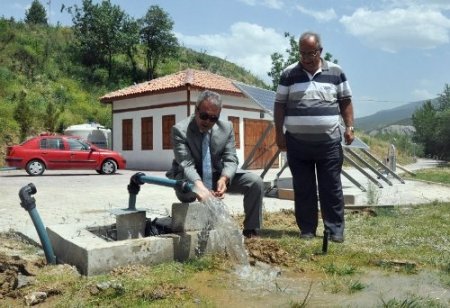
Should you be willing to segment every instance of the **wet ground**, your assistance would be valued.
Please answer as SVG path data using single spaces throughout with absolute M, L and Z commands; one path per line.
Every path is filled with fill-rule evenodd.
M 291 257 L 274 242 L 269 239 L 252 239 L 245 242 L 251 265 L 237 265 L 224 272 L 215 272 L 201 271 L 185 284 L 196 294 L 205 298 L 219 307 L 292 307 L 306 302 L 308 307 L 385 307 L 389 302 L 394 307 L 427 307 L 427 301 L 436 308 L 436 303 L 441 303 L 441 307 L 445 307 L 445 303 L 450 303 L 450 291 L 442 285 L 438 274 L 430 271 L 419 271 L 413 275 L 377 269 L 362 270 L 347 280 L 337 279 L 325 279 L 326 274 L 306 272 L 291 266 Z M 30 295 L 21 293 L 21 287 L 35 282 L 34 274 L 46 264 L 45 259 L 36 247 L 31 246 L 16 236 L 0 234 L 1 245 L 0 250 L 0 299 L 14 300 L 20 307 Z M 49 297 L 64 293 L 64 289 L 56 288 L 52 285 L 47 287 L 41 283 L 41 289 L 47 291 Z M 359 290 L 349 288 L 357 283 L 364 287 Z M 414 302 L 415 298 L 421 299 L 420 305 Z M 163 292 L 173 293 L 173 290 L 159 290 Z M 406 306 L 400 306 L 403 301 Z M 60 271 L 69 270 L 61 268 Z M 398 299 L 397 303 L 392 299 Z

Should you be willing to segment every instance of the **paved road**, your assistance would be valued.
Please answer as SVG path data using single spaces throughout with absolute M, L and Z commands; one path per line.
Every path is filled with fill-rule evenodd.
M 30 177 L 22 170 L 0 171 L 0 232 L 11 229 L 20 230 L 34 226 L 27 212 L 21 207 L 18 193 L 21 188 L 31 182 L 36 186 L 38 192 L 34 195 L 39 215 L 46 226 L 56 224 L 83 224 L 87 226 L 106 225 L 115 222 L 115 217 L 110 211 L 116 209 L 123 209 L 128 207 L 129 195 L 127 189 L 131 176 L 137 172 L 132 170 L 122 170 L 116 175 L 100 175 L 93 171 L 53 171 L 47 170 L 42 176 Z M 167 216 L 171 214 L 171 204 L 178 202 L 172 188 L 148 184 L 143 184 L 137 197 L 136 207 L 147 209 L 147 217 Z M 277 211 L 283 208 L 293 208 L 293 202 L 289 200 L 281 200 L 274 198 L 265 198 L 263 208 L 267 211 Z M 224 201 L 232 213 L 243 213 L 242 195 L 227 195 Z M 164 172 L 157 172 L 143 171 L 148 175 L 164 177 Z
M 31 182 L 35 184 L 37 191 L 35 196 L 38 212 L 46 226 L 57 224 L 78 224 L 82 226 L 97 226 L 107 225 L 115 222 L 115 217 L 110 210 L 128 208 L 128 196 L 127 186 L 131 176 L 137 172 L 132 170 L 121 170 L 117 175 L 99 175 L 94 171 L 46 171 L 43 176 L 35 177 L 30 177 L 22 170 L 0 171 L 0 232 L 11 229 L 25 233 L 35 232 L 33 224 L 28 214 L 20 205 L 18 194 L 20 188 Z M 381 189 L 377 189 L 377 205 L 403 205 L 429 203 L 435 200 L 442 201 L 450 201 L 450 186 L 445 186 L 430 184 L 414 181 L 406 181 L 404 185 L 392 178 L 393 186 L 386 185 Z M 172 188 L 164 187 L 151 184 L 143 184 L 137 198 L 136 207 L 147 209 L 147 217 L 167 216 L 171 214 L 171 204 L 178 202 Z M 355 206 L 365 206 L 368 202 L 368 194 L 363 192 L 343 177 L 344 194 L 355 196 Z M 293 209 L 293 201 L 265 197 L 264 202 L 264 211 L 277 211 L 281 209 Z M 227 195 L 224 201 L 232 214 L 243 213 L 242 195 Z M 416 164 L 408 166 L 409 171 L 434 166 L 435 162 L 428 160 L 421 160 Z M 275 169 L 269 171 L 263 180 L 268 181 L 274 181 L 279 170 Z M 366 188 L 369 182 L 360 173 L 349 170 Z M 148 175 L 164 177 L 164 172 L 143 171 Z M 289 169 L 280 174 L 282 178 L 290 177 Z M 256 173 L 261 174 L 261 170 L 257 170 Z

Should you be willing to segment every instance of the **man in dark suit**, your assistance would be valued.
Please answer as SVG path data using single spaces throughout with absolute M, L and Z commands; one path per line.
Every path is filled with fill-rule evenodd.
M 248 238 L 256 237 L 261 226 L 262 214 L 262 201 L 264 193 L 263 181 L 259 175 L 237 169 L 239 163 L 236 152 L 233 126 L 230 122 L 219 119 L 223 101 L 218 93 L 207 90 L 200 94 L 196 103 L 196 109 L 194 114 L 173 126 L 172 131 L 172 141 L 175 157 L 171 169 L 166 173 L 167 177 L 179 180 L 188 180 L 194 184 L 194 193 L 184 193 L 179 190 L 175 189 L 178 199 L 182 202 L 194 202 L 197 198 L 200 202 L 212 196 L 223 199 L 225 191 L 244 193 L 244 211 L 245 215 L 243 235 Z M 206 159 L 210 159 L 210 172 L 204 172 Z M 204 137 L 208 137 L 209 152 L 207 152 Z M 207 179 L 212 177 L 212 181 Z

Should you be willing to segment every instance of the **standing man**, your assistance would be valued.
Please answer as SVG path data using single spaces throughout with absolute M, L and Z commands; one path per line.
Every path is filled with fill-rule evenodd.
M 176 189 L 177 198 L 182 202 L 192 202 L 197 199 L 201 201 L 213 196 L 223 198 L 226 191 L 244 193 L 244 211 L 245 215 L 243 235 L 248 238 L 257 237 L 261 226 L 262 214 L 262 201 L 264 193 L 264 188 L 262 178 L 256 174 L 237 169 L 238 163 L 236 152 L 233 125 L 228 121 L 219 120 L 222 107 L 222 100 L 218 93 L 207 90 L 200 94 L 196 103 L 195 113 L 172 127 L 172 141 L 175 157 L 171 169 L 165 175 L 170 178 L 179 180 L 183 179 L 194 183 L 194 193 L 184 193 Z
M 316 32 L 304 32 L 299 40 L 300 61 L 289 66 L 282 72 L 277 90 L 274 111 L 276 131 L 276 141 L 280 150 L 287 151 L 287 159 L 293 178 L 296 222 L 300 229 L 300 237 L 304 239 L 311 239 L 315 237 L 318 224 L 318 204 L 317 185 L 320 202 L 320 207 L 325 229 L 333 242 L 344 242 L 344 200 L 341 181 L 341 173 L 343 161 L 343 152 L 341 144 L 342 134 L 340 127 L 340 115 L 345 125 L 344 139 L 347 146 L 354 141 L 353 121 L 353 108 L 351 98 L 351 89 L 344 73 L 338 65 L 324 60 L 321 55 L 323 49 L 320 37 Z

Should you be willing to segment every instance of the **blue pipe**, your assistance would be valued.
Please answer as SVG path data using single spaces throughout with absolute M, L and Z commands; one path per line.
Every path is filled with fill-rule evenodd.
M 36 208 L 35 198 L 30 195 L 36 194 L 37 190 L 33 183 L 29 183 L 29 184 L 21 188 L 19 192 L 19 196 L 21 200 L 21 205 L 24 209 L 28 211 L 31 218 L 36 229 L 42 245 L 46 258 L 48 264 L 56 264 L 56 258 L 54 254 L 53 249 L 44 225 Z
M 140 185 L 142 185 L 145 183 L 154 184 L 168 187 L 177 188 L 184 193 L 193 192 L 194 184 L 184 180 L 177 180 L 160 177 L 146 175 L 142 172 L 138 172 L 131 177 L 130 182 L 128 186 L 129 195 L 129 205 L 128 210 L 135 210 L 136 197 L 140 189 Z

